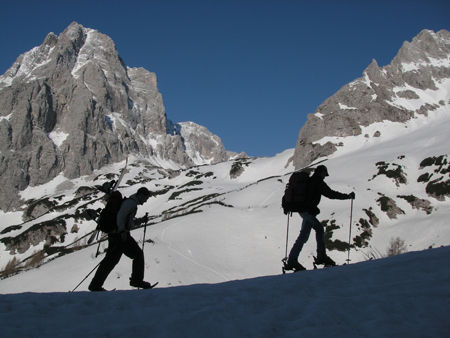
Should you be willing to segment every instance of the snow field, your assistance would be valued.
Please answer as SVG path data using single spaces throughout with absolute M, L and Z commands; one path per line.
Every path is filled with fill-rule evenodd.
M 78 292 L 74 293 L 29 293 L 0 295 L 0 320 L 8 325 L 2 327 L 2 337 L 39 336 L 71 337 L 82 335 L 86 337 L 128 336 L 141 337 L 155 336 L 160 337 L 289 337 L 308 336 L 323 337 L 330 336 L 355 337 L 446 337 L 450 331 L 447 315 L 450 304 L 450 270 L 447 265 L 450 258 L 450 247 L 414 252 L 385 259 L 345 266 L 278 276 L 271 276 L 214 284 L 204 284 L 136 291 L 114 291 L 103 293 Z

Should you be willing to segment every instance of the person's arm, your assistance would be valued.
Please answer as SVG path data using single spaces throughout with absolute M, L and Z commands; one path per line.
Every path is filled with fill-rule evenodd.
M 340 192 L 333 190 L 324 182 L 323 183 L 321 187 L 321 191 L 322 195 L 328 198 L 333 199 L 338 199 L 343 200 L 348 199 L 355 198 L 355 196 L 354 192 L 353 192 L 349 194 L 340 193 Z

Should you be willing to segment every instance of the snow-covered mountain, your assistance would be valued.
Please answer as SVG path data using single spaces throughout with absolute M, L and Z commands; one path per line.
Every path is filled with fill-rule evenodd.
M 142 158 L 131 157 L 120 190 L 127 197 L 143 185 L 155 192 L 155 196 L 139 209 L 138 217 L 149 211 L 151 222 L 147 231 L 146 256 L 146 273 L 149 279 L 159 281 L 162 286 L 182 285 L 207 282 L 211 283 L 280 273 L 280 260 L 285 256 L 286 217 L 282 212 L 280 202 L 290 174 L 294 169 L 292 162 L 292 148 L 272 158 L 247 158 L 177 170 L 163 169 Z M 370 126 L 385 135 L 372 142 L 362 135 L 343 138 L 344 146 L 325 161 L 331 175 L 326 180 L 333 189 L 344 192 L 356 191 L 351 228 L 350 258 L 353 263 L 385 254 L 392 239 L 401 238 L 408 251 L 450 244 L 448 190 L 450 166 L 448 159 L 450 116 L 447 106 L 428 116 L 423 116 L 405 123 L 393 122 Z M 14 263 L 19 270 L 29 270 L 0 282 L 0 288 L 6 291 L 62 291 L 71 287 L 46 278 L 61 267 L 59 261 L 67 255 L 77 257 L 64 274 L 75 280 L 86 274 L 102 257 L 95 257 L 96 247 L 87 245 L 86 241 L 96 224 L 87 218 L 84 210 L 102 208 L 102 193 L 94 187 L 117 177 L 123 162 L 71 181 L 61 175 L 45 185 L 27 188 L 21 195 L 27 202 L 23 212 L 0 213 L 3 221 L 0 232 L 1 266 Z M 322 211 L 319 217 L 327 226 L 327 246 L 330 256 L 342 265 L 347 259 L 350 217 L 350 202 L 324 199 L 320 206 Z M 128 288 L 129 260 L 123 259 L 107 283 L 107 287 Z M 300 263 L 311 269 L 316 246 L 313 235 L 300 255 Z M 301 221 L 297 214 L 290 221 L 289 248 L 298 234 Z M 133 236 L 142 242 L 143 228 L 133 230 Z M 18 288 L 17 279 L 31 281 L 23 284 L 23 289 Z
M 96 169 L 124 160 L 129 153 L 147 157 L 157 163 L 174 168 L 224 161 L 231 156 L 225 149 L 219 137 L 212 134 L 203 127 L 193 124 L 176 124 L 167 119 L 161 95 L 158 90 L 156 75 L 142 68 L 129 68 L 121 59 L 111 38 L 93 29 L 86 28 L 74 22 L 59 35 L 49 33 L 42 44 L 21 55 L 0 79 L 0 210 L 13 210 L 22 204 L 17 197 L 18 192 L 30 186 L 36 186 L 45 183 L 61 174 L 70 179 L 90 174 Z
M 320 157 L 332 154 L 342 146 L 341 139 L 350 136 L 363 135 L 368 142 L 376 142 L 376 139 L 383 136 L 382 131 L 370 127 L 385 122 L 400 122 L 404 123 L 421 116 L 433 116 L 439 109 L 448 107 L 450 100 L 450 32 L 446 30 L 442 30 L 436 33 L 429 30 L 423 30 L 410 42 L 405 42 L 389 65 L 380 68 L 375 60 L 363 71 L 363 76 L 342 87 L 339 91 L 319 105 L 314 114 L 310 114 L 307 121 L 300 131 L 296 146 L 294 161 L 296 168 L 300 168 Z

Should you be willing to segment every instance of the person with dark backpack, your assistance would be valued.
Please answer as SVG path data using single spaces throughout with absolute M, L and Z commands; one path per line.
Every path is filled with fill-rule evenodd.
M 318 206 L 322 196 L 332 199 L 340 199 L 342 200 L 355 198 L 355 193 L 345 194 L 332 190 L 324 181 L 325 177 L 329 176 L 327 168 L 323 165 L 319 165 L 315 170 L 313 176 L 303 177 L 302 185 L 296 185 L 300 187 L 297 192 L 294 187 L 293 196 L 297 195 L 301 195 L 294 204 L 286 208 L 283 206 L 285 213 L 290 212 L 298 212 L 303 220 L 300 233 L 290 252 L 284 267 L 287 270 L 301 271 L 306 269 L 298 262 L 298 257 L 304 245 L 308 240 L 311 230 L 314 229 L 316 233 L 317 249 L 317 256 L 314 264 L 323 264 L 327 266 L 332 266 L 336 264 L 331 258 L 326 255 L 324 226 L 319 221 L 316 217 L 320 212 Z M 282 201 L 282 204 L 289 205 L 286 201 Z M 287 190 L 283 198 L 286 200 Z M 295 201 L 295 196 L 290 199 Z
M 114 218 L 114 211 L 108 211 L 107 216 L 110 223 L 116 223 L 111 226 L 102 225 L 103 228 L 108 229 L 108 248 L 105 258 L 101 261 L 94 277 L 89 286 L 89 291 L 105 291 L 103 284 L 109 274 L 117 264 L 123 254 L 132 259 L 132 272 L 130 280 L 130 286 L 146 289 L 151 288 L 151 284 L 143 280 L 144 278 L 144 256 L 143 251 L 131 236 L 130 231 L 133 227 L 138 205 L 144 204 L 152 194 L 147 188 L 142 187 L 133 195 L 128 198 L 122 200 L 121 195 L 111 196 L 104 211 L 109 205 L 114 203 L 110 199 L 115 196 L 114 204 L 116 209 L 116 213 Z M 100 216 L 99 225 L 102 221 L 102 216 Z M 103 222 L 106 222 L 104 217 Z
M 306 199 L 307 190 L 307 186 L 310 178 L 309 173 L 305 170 L 297 171 L 292 174 L 286 187 L 284 195 L 282 199 L 282 207 L 285 215 L 295 212 L 300 212 L 303 204 Z

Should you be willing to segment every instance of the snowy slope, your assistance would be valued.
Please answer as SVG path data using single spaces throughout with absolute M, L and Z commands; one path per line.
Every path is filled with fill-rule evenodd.
M 272 158 L 243 159 L 176 171 L 167 171 L 152 166 L 140 159 L 132 159 L 120 189 L 127 196 L 135 192 L 143 184 L 158 194 L 139 209 L 138 218 L 148 211 L 153 222 L 147 229 L 145 253 L 146 259 L 146 278 L 151 281 L 159 281 L 161 286 L 186 285 L 200 283 L 214 283 L 280 273 L 280 260 L 285 256 L 286 216 L 281 212 L 280 199 L 293 168 L 290 161 L 293 151 L 288 150 Z M 356 262 L 386 254 L 391 239 L 399 238 L 405 241 L 408 251 L 418 250 L 450 244 L 448 193 L 439 200 L 426 192 L 428 182 L 417 182 L 418 177 L 427 172 L 444 182 L 448 182 L 448 163 L 440 169 L 436 165 L 420 168 L 420 164 L 426 157 L 443 155 L 448 159 L 448 132 L 450 125 L 450 114 L 442 108 L 429 118 L 420 117 L 407 124 L 393 123 L 376 126 L 382 133 L 376 142 L 361 140 L 358 136 L 341 139 L 345 146 L 326 161 L 330 174 L 326 181 L 333 189 L 344 192 L 355 191 L 357 196 L 353 209 L 351 261 Z M 56 252 L 43 259 L 49 262 L 36 269 L 32 269 L 0 281 L 0 293 L 64 291 L 74 287 L 104 256 L 95 258 L 96 246 L 82 247 L 78 251 L 59 258 Z M 23 194 L 36 199 L 44 193 L 49 196 L 59 196 L 63 186 L 71 186 L 59 200 L 59 204 L 68 203 L 70 207 L 47 213 L 3 234 L 1 238 L 18 236 L 37 224 L 64 216 L 67 230 L 64 236 L 54 236 L 54 247 L 70 244 L 95 228 L 93 221 L 72 218 L 86 203 L 91 207 L 101 207 L 100 195 L 95 194 L 77 204 L 71 202 L 75 191 L 80 187 L 103 182 L 106 172 L 95 181 L 88 177 L 66 183 L 63 178 L 39 188 L 29 189 Z M 321 213 L 318 218 L 326 222 L 331 241 L 328 246 L 329 255 L 341 264 L 347 260 L 347 250 L 336 244 L 348 243 L 349 232 L 350 202 L 324 199 L 320 203 Z M 105 283 L 106 288 L 129 289 L 128 280 L 132 264 L 124 257 Z M 300 255 L 300 263 L 312 269 L 312 257 L 317 249 L 313 234 Z M 290 221 L 289 248 L 298 235 L 301 221 L 297 214 Z M 19 254 L 17 250 L 14 256 L 22 261 L 44 247 L 45 240 Z M 2 228 L 10 228 L 18 218 L 18 214 L 6 214 L 2 218 L 11 222 Z M 391 210 L 383 210 L 382 198 L 391 200 L 397 206 Z M 4 244 L 0 244 L 6 254 L 1 257 L 4 267 L 11 258 Z M 132 235 L 142 243 L 143 228 L 134 230 Z M 123 163 L 109 169 L 117 173 Z M 405 196 L 415 196 L 417 204 L 410 201 Z M 86 290 L 89 280 L 80 286 L 80 290 Z M 79 228 L 78 232 L 70 232 L 75 223 Z M 399 176 L 390 175 L 390 169 Z
M 154 244 L 147 244 L 146 254 L 152 252 L 146 261 L 152 270 L 162 267 L 161 275 L 166 275 L 165 281 L 167 285 L 203 282 L 214 282 L 246 277 L 248 261 L 242 258 L 244 265 L 236 271 L 234 265 L 245 252 L 249 252 L 247 245 L 260 221 L 259 204 L 263 203 L 263 208 L 273 211 L 266 213 L 272 220 L 278 233 L 279 208 L 279 195 L 284 188 L 282 183 L 273 179 L 256 184 L 255 181 L 278 174 L 287 174 L 293 167 L 283 168 L 292 153 L 291 149 L 275 158 L 253 159 L 255 168 L 249 167 L 242 175 L 235 179 L 230 179 L 230 162 L 183 171 L 177 176 L 170 178 L 157 171 L 146 174 L 153 179 L 146 185 L 154 191 L 168 191 L 153 198 L 138 211 L 138 217 L 148 211 L 156 223 L 147 229 L 147 238 L 153 239 Z M 100 258 L 92 259 L 96 247 L 89 247 L 71 255 L 69 267 L 75 279 Z M 30 271 L 2 281 L 2 287 L 9 285 L 14 288 L 14 278 L 34 279 L 33 290 L 50 291 L 46 278 L 38 277 Z M 96 226 L 91 220 L 83 223 L 78 222 L 80 229 L 79 233 L 67 233 L 64 242 L 69 244 Z M 21 229 L 8 232 L 7 235 L 12 236 L 31 227 L 37 222 L 58 217 L 55 213 L 49 213 L 35 220 L 23 224 Z M 254 198 L 255 189 L 255 185 L 270 190 L 277 186 L 277 192 L 270 191 L 269 196 L 259 195 L 260 200 Z M 32 246 L 23 254 L 16 253 L 15 257 L 23 259 L 34 253 L 43 243 L 36 246 Z M 127 182 L 129 177 L 136 177 L 142 168 L 131 165 L 130 170 L 122 182 Z M 259 243 L 255 243 L 255 254 L 267 254 L 266 249 Z M 137 187 L 119 189 L 127 196 L 135 192 Z M 132 231 L 135 238 L 141 241 L 143 234 L 143 229 Z M 51 262 L 38 269 L 44 271 L 53 264 L 60 265 L 56 262 Z M 128 272 L 129 264 L 125 258 L 120 264 Z M 47 193 L 54 194 L 55 187 L 47 184 Z M 67 229 L 71 228 L 75 220 L 67 219 Z M 119 280 L 126 288 L 128 277 Z M 254 268 L 252 276 L 260 275 L 260 270 Z M 272 265 L 278 265 L 279 257 L 275 256 Z M 102 205 L 94 198 L 91 203 L 95 206 Z M 222 261 L 228 268 L 214 266 Z M 188 214 L 194 210 L 203 210 L 203 213 Z M 231 271 L 218 273 L 214 271 L 223 269 Z M 267 207 L 270 203 L 275 208 L 275 212 Z M 36 192 L 30 189 L 27 193 L 31 196 Z M 265 243 L 270 247 L 272 243 L 271 239 Z M 81 271 L 73 267 L 79 264 Z M 228 228 L 235 222 L 234 229 Z M 71 213 L 77 213 L 74 206 Z M 56 259 L 58 262 L 66 257 Z M 257 203 L 253 208 L 250 204 Z M 235 255 L 226 258 L 228 254 Z
M 0 317 L 3 337 L 73 337 L 77 336 L 92 337 L 128 336 L 137 337 L 301 337 L 447 337 L 450 331 L 450 325 L 447 317 L 450 306 L 450 270 L 448 264 L 450 257 L 450 247 L 410 253 L 386 259 L 327 269 L 280 276 L 270 276 L 210 285 L 204 284 L 139 291 L 115 291 L 104 293 L 29 293 L 0 295 Z

